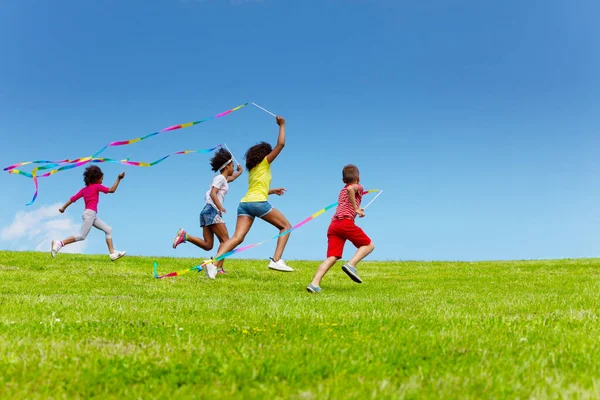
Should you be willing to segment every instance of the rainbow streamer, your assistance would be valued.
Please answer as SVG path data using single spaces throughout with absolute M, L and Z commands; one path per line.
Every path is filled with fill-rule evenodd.
M 212 260 L 213 263 L 229 257 L 232 255 L 257 247 L 265 243 L 291 233 L 293 231 L 303 226 L 332 208 L 337 207 L 338 201 L 325 207 L 293 226 L 289 229 L 264 241 L 238 248 L 223 254 L 220 256 Z M 158 279 L 163 279 L 163 278 L 179 276 L 194 270 L 200 271 L 207 264 L 205 262 L 199 266 L 193 267 L 186 270 L 177 271 L 162 275 L 158 275 L 157 271 L 158 263 L 154 260 L 154 277 Z M 363 192 L 363 195 L 382 191 L 379 189 L 372 189 Z
M 202 266 L 197 266 L 184 270 L 172 272 L 168 274 L 160 276 L 159 276 L 157 272 L 158 264 L 155 260 L 154 262 L 154 276 L 159 279 L 170 277 L 174 277 L 179 276 L 192 271 L 197 270 L 199 273 L 202 269 Z
M 37 171 L 53 168 L 60 164 L 51 164 L 41 167 L 36 168 L 30 173 L 16 169 L 9 170 L 9 174 L 17 174 L 31 178 L 33 178 L 35 187 L 35 192 L 31 202 L 26 205 L 31 205 L 35 201 L 38 195 L 39 187 L 38 179 L 41 178 L 48 177 L 60 171 L 75 168 L 90 163 L 98 163 L 107 162 L 142 167 L 151 167 L 160 163 L 171 156 L 179 155 L 183 155 L 195 153 L 209 153 L 223 146 L 220 144 L 212 148 L 200 150 L 186 150 L 173 153 L 160 158 L 152 162 L 147 162 L 129 161 L 129 158 L 120 160 L 105 158 L 97 158 L 87 157 L 71 161 L 72 164 L 67 165 L 57 168 L 38 176 L 36 175 Z
M 207 121 L 214 119 L 220 118 L 238 110 L 244 107 L 250 103 L 245 103 L 234 108 L 218 114 L 214 116 L 197 121 L 190 122 L 182 124 L 174 125 L 152 133 L 142 137 L 129 140 L 119 141 L 112 142 L 105 146 L 95 153 L 92 157 L 95 157 L 104 151 L 106 148 L 133 144 L 154 136 L 164 132 L 167 132 L 185 128 L 200 124 Z
M 78 158 L 73 160 L 67 159 L 57 161 L 41 160 L 22 162 L 8 166 L 3 169 L 11 174 L 16 174 L 25 176 L 34 179 L 35 193 L 29 205 L 33 204 L 37 197 L 39 189 L 37 179 L 37 172 L 43 170 L 59 167 L 39 177 L 45 177 L 64 170 L 80 167 L 90 162 L 116 162 L 123 163 L 123 160 L 100 159 L 98 156 L 109 147 L 113 147 L 133 144 L 157 135 L 164 132 L 168 132 L 193 126 L 207 121 L 225 116 L 244 107 L 250 103 L 245 103 L 236 107 L 211 117 L 200 120 L 177 125 L 170 126 L 161 130 L 139 138 L 127 140 L 111 142 L 103 147 L 91 156 Z M 47 164 L 33 169 L 31 173 L 18 170 L 16 168 L 29 164 Z M 151 163 L 140 163 L 138 165 L 134 162 L 126 165 L 142 166 L 153 166 L 169 156 Z M 174 153 L 172 155 L 179 154 L 190 154 L 188 153 Z M 199 152 L 197 151 L 188 151 L 191 152 Z M 64 164 L 70 164 L 65 166 Z

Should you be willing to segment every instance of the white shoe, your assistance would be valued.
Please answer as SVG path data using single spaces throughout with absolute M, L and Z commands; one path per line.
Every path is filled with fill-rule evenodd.
M 205 260 L 204 263 L 205 263 L 204 268 L 206 275 L 209 279 L 215 279 L 217 274 L 217 269 L 214 265 L 212 259 L 208 260 Z
M 57 252 L 63 247 L 60 245 L 60 241 L 54 241 L 53 239 L 51 247 L 51 253 L 52 257 L 55 257 Z
M 115 261 L 120 258 L 126 255 L 126 251 L 117 251 L 115 250 L 110 256 L 111 261 Z
M 284 272 L 290 272 L 294 271 L 291 267 L 287 266 L 284 260 L 282 259 L 276 262 L 271 258 L 271 260 L 269 263 L 268 268 L 279 271 Z

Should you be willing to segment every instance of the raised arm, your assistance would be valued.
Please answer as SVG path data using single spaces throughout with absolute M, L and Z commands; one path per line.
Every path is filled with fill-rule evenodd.
M 243 170 L 242 166 L 239 164 L 238 163 L 237 169 L 238 170 L 229 177 L 227 177 L 227 182 L 232 182 L 236 179 L 242 174 Z
M 116 191 L 117 189 L 121 180 L 124 178 L 125 174 L 125 172 L 124 172 L 120 174 L 119 174 L 116 181 L 115 182 L 108 192 L 111 193 L 117 192 Z
M 273 149 L 267 156 L 267 160 L 270 164 L 275 160 L 285 145 L 285 119 L 281 117 L 277 116 L 276 121 L 279 126 L 279 133 L 277 143 Z

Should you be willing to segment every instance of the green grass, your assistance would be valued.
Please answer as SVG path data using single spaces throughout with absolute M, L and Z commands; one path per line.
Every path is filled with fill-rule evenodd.
M 107 256 L 59 254 L 55 260 L 45 253 L 0 252 L 0 398 L 290 398 L 294 399 L 437 398 L 600 398 L 600 259 L 490 262 L 366 262 L 358 266 L 364 284 L 354 284 L 337 266 L 323 279 L 323 292 L 315 296 L 304 291 L 319 262 L 289 262 L 297 271 L 291 274 L 267 270 L 265 261 L 229 260 L 228 274 L 213 281 L 195 272 L 180 277 L 161 280 L 152 278 L 152 258 L 128 257 L 111 264 Z M 194 265 L 199 260 L 159 259 L 162 274 Z

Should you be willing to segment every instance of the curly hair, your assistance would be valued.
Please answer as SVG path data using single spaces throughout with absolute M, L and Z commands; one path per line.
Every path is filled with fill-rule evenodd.
M 347 164 L 349 165 L 344 166 L 342 173 L 343 177 L 343 182 L 347 184 L 355 181 L 358 180 L 359 176 L 359 170 L 356 166 L 352 164 Z
M 272 151 L 272 146 L 268 143 L 263 141 L 249 148 L 245 155 L 246 161 L 246 167 L 248 171 L 252 170 L 256 166 Z
M 222 148 L 220 148 L 210 160 L 210 164 L 212 168 L 212 172 L 213 171 L 217 172 L 227 161 L 232 159 L 232 156 L 230 152 Z
M 83 175 L 84 177 L 84 182 L 86 186 L 93 184 L 98 183 L 102 178 L 104 174 L 98 166 L 92 165 L 94 166 L 88 166 L 85 171 Z

